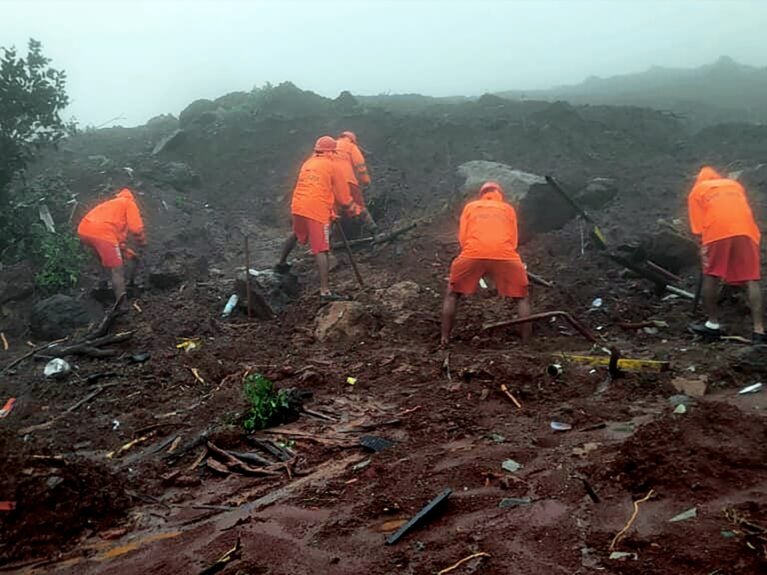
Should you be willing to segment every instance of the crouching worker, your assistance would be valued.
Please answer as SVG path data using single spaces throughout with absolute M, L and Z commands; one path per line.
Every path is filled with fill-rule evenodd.
M 451 265 L 449 283 L 443 304 L 442 317 L 441 344 L 446 345 L 449 341 L 460 296 L 474 294 L 483 275 L 492 278 L 500 296 L 517 299 L 519 318 L 530 316 L 531 310 L 528 294 L 528 280 L 525 267 L 517 251 L 518 237 L 517 217 L 514 208 L 505 201 L 500 185 L 494 182 L 487 182 L 480 189 L 479 198 L 466 205 L 460 219 L 459 239 L 461 252 Z M 521 325 L 523 342 L 527 342 L 531 335 L 531 323 Z
M 755 221 L 743 186 L 735 180 L 723 177 L 710 167 L 703 166 L 688 197 L 689 218 L 692 232 L 700 237 L 702 248 L 702 292 L 704 308 L 708 318 L 705 324 L 694 324 L 689 327 L 692 331 L 709 339 L 718 339 L 723 333 L 720 324 L 717 304 L 720 281 L 732 285 L 743 285 L 746 289 L 752 317 L 752 341 L 756 344 L 767 344 L 762 317 L 762 296 L 760 286 L 760 231 Z
M 98 255 L 101 265 L 111 273 L 112 287 L 117 302 L 126 295 L 125 264 L 126 260 L 133 260 L 130 265 L 135 266 L 137 255 L 127 247 L 128 234 L 134 234 L 138 245 L 142 248 L 146 246 L 146 240 L 143 221 L 133 194 L 128 188 L 122 188 L 114 198 L 101 203 L 89 211 L 80 222 L 77 232 L 82 243 L 91 247 Z
M 346 298 L 331 291 L 329 285 L 329 266 L 330 232 L 331 223 L 337 217 L 333 206 L 337 204 L 350 216 L 355 217 L 360 215 L 361 211 L 351 197 L 343 168 L 336 155 L 336 142 L 332 137 L 324 136 L 316 141 L 313 155 L 302 165 L 292 197 L 291 206 L 293 225 L 293 232 L 286 241 L 279 261 L 275 268 L 279 273 L 289 270 L 288 256 L 298 243 L 308 244 L 316 259 L 319 276 L 320 290 L 320 300 L 325 301 L 341 300 Z

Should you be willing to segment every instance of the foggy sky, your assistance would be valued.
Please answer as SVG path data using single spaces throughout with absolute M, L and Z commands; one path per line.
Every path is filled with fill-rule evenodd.
M 360 94 L 416 92 L 431 95 L 478 95 L 489 91 L 544 88 L 578 82 L 591 75 L 605 76 L 641 71 L 654 64 L 675 67 L 700 66 L 727 54 L 743 64 L 767 66 L 766 0 L 354 0 L 100 0 L 0 0 L 0 46 L 14 46 L 25 52 L 28 37 L 42 41 L 44 53 L 68 73 L 68 91 L 72 101 L 66 117 L 74 116 L 83 125 L 100 125 L 120 115 L 119 125 L 137 125 L 160 113 L 178 114 L 192 100 L 289 80 L 301 87 L 333 98 L 344 89 Z

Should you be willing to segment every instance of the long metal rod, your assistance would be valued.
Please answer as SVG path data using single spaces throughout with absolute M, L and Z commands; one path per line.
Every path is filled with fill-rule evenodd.
M 250 264 L 249 241 L 249 237 L 246 233 L 244 236 L 244 247 L 246 283 L 247 314 L 249 319 L 252 319 L 252 304 L 251 287 Z
M 348 240 L 341 224 L 337 219 L 335 222 L 336 226 L 341 236 L 356 278 L 358 283 L 360 287 L 364 287 L 364 282 L 353 257 L 351 248 Z

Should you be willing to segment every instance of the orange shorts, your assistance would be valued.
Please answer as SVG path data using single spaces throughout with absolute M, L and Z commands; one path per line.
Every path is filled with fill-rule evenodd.
M 123 259 L 120 246 L 110 240 L 96 237 L 86 236 L 78 234 L 81 242 L 85 245 L 91 246 L 98 255 L 102 266 L 109 269 L 117 268 L 123 265 Z
M 328 252 L 330 249 L 329 239 L 330 231 L 330 224 L 320 222 L 304 216 L 293 214 L 293 231 L 297 238 L 299 243 L 304 245 L 308 243 L 313 254 L 317 254 L 323 252 Z
M 466 258 L 459 255 L 452 263 L 450 271 L 449 288 L 451 292 L 469 295 L 476 292 L 480 279 L 486 275 L 492 279 L 497 288 L 499 295 L 514 298 L 522 298 L 528 296 L 528 280 L 527 273 L 522 262 L 517 260 L 499 260 Z
M 722 239 L 703 246 L 702 254 L 703 258 L 703 274 L 716 277 L 729 284 L 739 284 L 750 281 L 756 281 L 760 279 L 760 255 L 759 246 L 749 236 L 736 236 Z

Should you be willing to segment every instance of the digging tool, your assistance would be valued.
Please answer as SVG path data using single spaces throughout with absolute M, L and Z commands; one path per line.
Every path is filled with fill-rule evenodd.
M 625 358 L 617 358 L 617 368 L 626 371 L 647 371 L 664 372 L 670 370 L 670 362 L 653 360 Z M 611 356 L 587 356 L 562 353 L 564 354 L 555 354 L 556 357 L 560 357 L 578 364 L 593 366 L 609 366 L 611 360 Z
M 245 268 L 245 279 L 247 299 L 247 308 L 248 320 L 252 319 L 253 312 L 252 303 L 251 288 L 250 265 L 249 238 L 247 234 L 244 234 L 244 246 Z
M 556 317 L 562 317 L 585 338 L 592 343 L 598 343 L 597 339 L 581 322 L 577 320 L 569 313 L 565 311 L 559 310 L 555 311 L 533 314 L 527 317 L 485 324 L 482 328 L 483 331 L 503 327 L 521 324 Z
M 346 250 L 355 275 L 357 281 L 360 287 L 364 287 L 364 282 L 353 257 L 352 251 L 349 242 L 341 224 L 338 219 L 334 221 L 343 241 Z
M 552 176 L 548 175 L 545 178 L 547 182 L 573 209 L 576 213 L 586 221 L 593 226 L 592 231 L 593 236 L 595 237 L 600 248 L 605 249 L 607 248 L 607 242 L 604 235 L 594 219 L 579 205 L 574 201 L 571 197 Z

